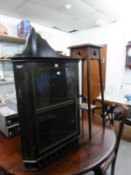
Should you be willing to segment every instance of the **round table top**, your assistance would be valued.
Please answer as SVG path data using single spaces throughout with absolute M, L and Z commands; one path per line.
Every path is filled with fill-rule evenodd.
M 93 139 L 89 140 L 88 127 L 88 121 L 85 117 L 84 124 L 84 131 L 83 135 L 80 137 L 80 144 L 77 146 L 72 150 L 65 155 L 54 162 L 48 166 L 43 168 L 36 172 L 26 171 L 22 162 L 22 155 L 20 142 L 20 138 L 14 138 L 7 141 L 5 139 L 2 143 L 7 146 L 6 147 L 1 145 L 0 153 L 2 156 L 2 152 L 4 152 L 4 154 L 1 158 L 0 163 L 0 165 L 8 170 L 9 170 L 15 174 L 20 175 L 72 175 L 81 174 L 89 171 L 95 167 L 103 162 L 112 152 L 114 148 L 116 141 L 116 137 L 115 132 L 111 125 L 106 125 L 104 129 L 102 123 L 102 121 L 98 116 L 93 116 L 92 129 L 92 138 Z M 1 140 L 3 136 L 0 136 Z M 5 149 L 7 150 L 9 151 L 5 151 Z
M 81 137 L 80 145 L 77 147 L 71 152 L 50 166 L 44 169 L 46 170 L 42 171 L 47 175 L 66 175 L 81 174 L 89 171 L 99 164 L 101 164 L 112 152 L 114 148 L 116 141 L 116 137 L 115 132 L 111 125 L 106 125 L 105 129 L 104 127 L 103 129 L 102 121 L 99 120 L 98 117 L 94 117 L 93 119 L 92 134 L 92 138 L 89 142 L 88 136 L 89 138 L 88 129 L 88 120 L 84 121 L 84 133 Z

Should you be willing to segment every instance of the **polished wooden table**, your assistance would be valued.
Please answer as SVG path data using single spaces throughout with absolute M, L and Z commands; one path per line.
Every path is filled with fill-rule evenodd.
M 87 117 L 85 117 L 84 124 L 84 133 L 81 137 L 80 140 L 80 144 L 71 151 L 64 156 L 59 159 L 48 166 L 43 168 L 36 172 L 26 171 L 24 168 L 22 161 L 22 156 L 21 145 L 20 136 L 15 137 L 10 139 L 6 139 L 1 133 L 0 136 L 0 166 L 1 166 L 10 172 L 11 172 L 17 175 L 79 175 L 89 171 L 101 164 L 112 152 L 114 148 L 116 141 L 116 136 L 114 130 L 111 125 L 106 125 L 104 129 L 102 126 L 102 120 L 98 117 L 100 116 L 93 116 L 92 133 L 92 140 L 89 141 L 88 134 L 88 127 L 87 129 L 88 124 Z

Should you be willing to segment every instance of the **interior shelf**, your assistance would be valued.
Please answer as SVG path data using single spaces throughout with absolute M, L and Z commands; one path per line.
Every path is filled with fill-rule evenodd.
M 25 44 L 25 40 L 26 42 L 25 38 L 23 38 L 11 36 L 0 35 L 0 42 L 4 42 L 18 44 Z

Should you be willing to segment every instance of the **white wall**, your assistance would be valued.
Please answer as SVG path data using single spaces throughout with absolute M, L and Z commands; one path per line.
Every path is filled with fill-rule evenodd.
M 35 27 L 36 31 L 40 33 L 42 37 L 46 39 L 52 48 L 63 51 L 64 54 L 68 55 L 70 50 L 66 48 L 72 45 L 88 43 L 97 44 L 107 44 L 107 56 L 106 83 L 106 87 L 115 87 L 116 89 L 120 87 L 122 83 L 131 85 L 131 70 L 127 69 L 125 69 L 125 58 L 126 54 L 125 51 L 125 47 L 129 40 L 130 42 L 131 40 L 131 24 L 127 21 L 120 21 L 122 22 L 115 23 L 101 27 L 93 28 L 86 30 L 81 31 L 70 34 L 64 32 L 39 25 L 35 23 L 31 23 L 33 27 Z M 1 17 L 0 15 L 0 23 L 4 24 L 8 27 L 9 35 L 17 36 L 17 24 L 22 20 L 3 16 Z
M 65 32 L 50 28 L 44 26 L 31 22 L 32 28 L 33 26 L 36 30 L 36 31 L 40 33 L 43 38 L 47 40 L 47 41 L 53 49 L 60 51 L 63 51 L 63 55 L 64 54 L 68 55 L 68 51 L 69 52 L 67 48 L 69 46 L 70 42 L 70 34 L 69 34 Z M 17 28 L 17 24 L 19 24 L 22 19 L 14 18 L 6 16 L 0 15 L 0 24 L 1 24 L 7 27 L 8 33 L 8 35 L 15 36 L 19 35 L 18 34 Z
M 87 43 L 98 44 L 107 44 L 107 62 L 106 67 L 107 65 L 106 72 L 106 88 L 112 87 L 117 89 L 118 88 L 124 83 L 127 83 L 131 85 L 131 70 L 129 70 L 125 69 L 126 54 L 125 49 L 126 49 L 125 46 L 127 45 L 128 41 L 131 41 L 131 23 L 129 26 L 129 23 L 121 21 L 122 22 L 117 23 L 113 23 L 102 27 L 93 28 L 86 30 L 81 31 L 73 33 L 71 39 L 71 45 L 82 44 Z

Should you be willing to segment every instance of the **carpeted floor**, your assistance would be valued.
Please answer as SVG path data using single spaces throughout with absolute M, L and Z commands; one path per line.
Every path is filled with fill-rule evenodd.
M 115 175 L 131 175 L 131 142 L 126 142 L 128 141 L 121 140 L 120 147 L 118 154 L 117 160 L 116 163 Z

